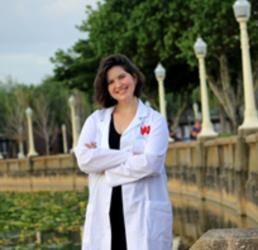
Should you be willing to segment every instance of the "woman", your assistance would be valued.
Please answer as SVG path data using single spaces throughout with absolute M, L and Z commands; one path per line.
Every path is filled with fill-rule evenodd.
M 171 204 L 168 194 L 166 184 L 167 180 L 164 165 L 165 158 L 168 145 L 168 131 L 166 121 L 160 114 L 149 107 L 145 106 L 139 98 L 144 81 L 144 77 L 137 67 L 124 55 L 117 54 L 105 58 L 100 64 L 94 84 L 96 101 L 103 107 L 89 116 L 84 125 L 75 152 L 80 169 L 89 175 L 88 181 L 89 187 L 89 199 L 87 207 L 82 250 L 172 250 L 172 217 Z

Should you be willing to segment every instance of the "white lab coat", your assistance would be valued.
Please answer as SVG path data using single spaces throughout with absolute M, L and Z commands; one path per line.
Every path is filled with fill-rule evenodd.
M 120 139 L 120 150 L 109 149 L 108 140 L 110 121 L 113 107 L 96 111 L 88 117 L 83 127 L 75 152 L 80 169 L 84 172 L 88 174 L 89 192 L 89 199 L 86 211 L 86 221 L 84 227 L 82 250 L 111 250 L 111 235 L 109 215 L 110 204 L 112 188 L 118 185 L 122 185 L 122 194 L 125 226 L 127 246 L 127 250 L 172 250 L 172 210 L 167 188 L 167 179 L 165 171 L 164 164 L 168 143 L 168 131 L 165 119 L 157 112 L 143 104 L 139 99 L 138 104 L 137 112 L 133 120 L 129 126 L 123 133 Z M 95 141 L 98 146 L 94 149 L 89 149 L 84 145 Z

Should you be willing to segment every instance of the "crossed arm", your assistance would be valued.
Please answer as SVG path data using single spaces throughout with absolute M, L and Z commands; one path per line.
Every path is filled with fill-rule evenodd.
M 116 186 L 136 181 L 145 177 L 159 174 L 164 165 L 164 161 L 168 143 L 168 132 L 165 120 L 159 117 L 153 124 L 151 131 L 146 140 L 146 144 L 143 152 L 139 154 L 123 150 L 119 150 L 99 148 L 93 138 L 88 138 L 94 134 L 88 132 L 86 138 L 79 140 L 79 145 L 76 151 L 76 154 L 81 170 L 87 173 L 91 173 L 104 172 L 106 180 L 110 186 Z M 85 130 L 89 132 L 89 125 L 88 123 Z

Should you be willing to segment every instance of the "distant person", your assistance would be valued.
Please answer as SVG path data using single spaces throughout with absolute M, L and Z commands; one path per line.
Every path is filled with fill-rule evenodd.
M 88 174 L 89 194 L 83 237 L 82 250 L 172 250 L 172 209 L 167 187 L 167 179 L 164 165 L 169 139 L 167 124 L 163 116 L 146 105 L 139 99 L 144 81 L 144 77 L 137 67 L 124 55 L 116 54 L 103 59 L 99 67 L 94 83 L 96 100 L 101 108 L 90 115 L 83 126 L 75 152 L 80 169 Z
M 192 126 L 191 134 L 191 138 L 192 140 L 196 140 L 198 135 L 201 131 L 201 122 L 200 120 L 196 120 L 193 127 Z

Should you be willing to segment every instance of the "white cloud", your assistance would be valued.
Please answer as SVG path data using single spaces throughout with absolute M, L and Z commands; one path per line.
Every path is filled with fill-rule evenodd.
M 82 6 L 85 6 L 87 1 L 83 0 L 57 0 L 53 1 L 53 0 L 51 2 L 44 6 L 45 8 L 46 13 L 47 13 L 50 15 L 54 15 L 65 16 L 77 13 L 84 12 L 84 7 L 82 9 Z
M 37 84 L 43 79 L 45 75 L 49 74 L 51 72 L 52 66 L 49 62 L 49 58 L 47 56 L 30 53 L 22 53 L 18 54 L 12 53 L 2 53 L 0 56 L 0 79 L 3 79 L 10 75 L 15 78 L 20 82 Z
M 80 33 L 74 26 L 80 25 L 86 17 L 85 10 L 85 6 L 88 4 L 96 7 L 96 0 L 7 0 L 0 0 L 1 7 L 0 24 L 0 32 L 1 36 L 0 43 L 0 79 L 9 74 L 24 82 L 39 82 L 45 74 L 50 74 L 52 70 L 53 66 L 48 60 L 59 48 L 66 49 L 70 48 L 79 38 L 86 37 L 86 34 Z
M 36 54 L 30 53 L 22 53 L 18 54 L 12 53 L 4 53 L 0 54 L 0 60 L 1 62 L 5 62 L 5 64 L 8 64 L 12 62 L 16 62 L 18 64 L 28 64 L 32 63 L 41 64 L 48 64 L 49 62 L 49 61 L 48 57 Z

